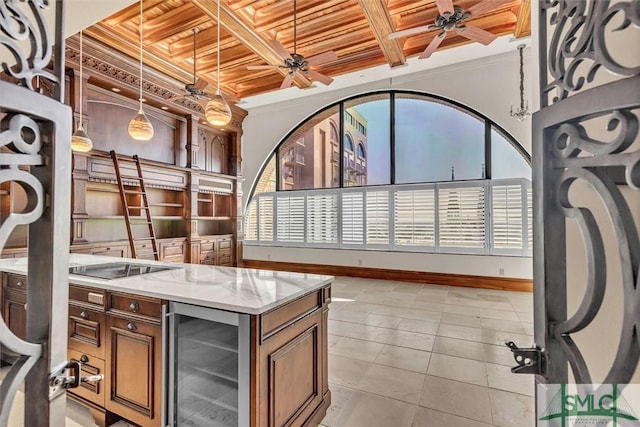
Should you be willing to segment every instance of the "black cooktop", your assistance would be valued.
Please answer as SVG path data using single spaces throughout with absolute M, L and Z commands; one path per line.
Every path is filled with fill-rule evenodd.
M 121 278 L 169 270 L 179 268 L 147 264 L 142 264 L 123 262 L 115 262 L 113 263 L 107 263 L 91 265 L 70 267 L 68 273 L 78 275 L 111 280 Z

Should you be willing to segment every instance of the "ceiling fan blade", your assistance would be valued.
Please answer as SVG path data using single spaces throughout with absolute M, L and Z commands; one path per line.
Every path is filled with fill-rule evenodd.
M 178 95 L 180 96 L 176 96 L 164 99 L 165 102 L 171 102 L 184 98 L 184 95 Z
M 394 39 L 411 35 L 423 32 L 428 31 L 434 28 L 433 24 L 425 25 L 412 28 L 404 30 L 393 32 L 389 34 L 389 39 Z
M 280 89 L 282 89 L 287 88 L 291 86 L 294 80 L 295 76 L 295 72 L 294 71 L 290 71 L 285 77 L 280 87 Z
M 275 40 L 270 40 L 268 41 L 271 46 L 282 59 L 284 62 L 288 59 L 292 59 L 291 55 L 289 53 L 286 49 L 279 41 Z
M 338 57 L 334 51 L 328 51 L 323 53 L 322 53 L 306 58 L 307 63 L 312 66 L 317 65 L 328 63 L 334 61 L 338 59 Z
M 436 5 L 438 9 L 440 15 L 445 15 L 445 13 L 448 13 L 449 15 L 453 14 L 454 10 L 453 4 L 452 0 L 436 0 Z
M 325 85 L 329 85 L 333 82 L 333 78 L 330 77 L 316 71 L 309 69 L 303 72 L 306 74 L 314 80 L 322 83 Z
M 470 14 L 472 18 L 482 15 L 496 8 L 510 0 L 481 0 L 473 6 L 465 10 Z
M 444 31 L 439 34 L 434 37 L 434 38 L 423 52 L 419 57 L 419 59 L 425 59 L 430 57 L 435 51 L 439 46 L 444 39 L 446 35 L 446 31 L 445 33 Z
M 279 66 L 275 65 L 255 65 L 251 66 L 247 66 L 248 71 L 249 70 L 255 70 L 274 69 L 279 68 Z
M 195 82 L 193 86 L 196 89 L 201 91 L 205 89 L 208 84 L 208 82 L 200 78 L 198 78 Z
M 476 41 L 485 45 L 489 44 L 497 38 L 497 35 L 476 27 L 468 25 L 457 29 L 457 32 L 461 35 L 472 40 Z

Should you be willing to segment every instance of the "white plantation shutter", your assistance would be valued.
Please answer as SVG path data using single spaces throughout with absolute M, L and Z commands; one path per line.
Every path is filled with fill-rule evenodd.
M 484 248 L 485 242 L 485 214 L 484 187 L 460 187 L 456 188 L 439 188 L 439 234 L 441 247 L 464 248 Z
M 259 198 L 258 206 L 259 208 L 258 224 L 259 236 L 258 236 L 260 241 L 273 241 L 273 197 L 268 197 L 264 196 Z
M 329 194 L 315 194 L 307 196 L 307 243 L 337 243 L 338 239 L 338 193 L 331 193 Z
M 245 240 L 258 241 L 258 231 L 257 204 L 257 200 L 253 199 L 249 204 L 246 211 L 245 218 Z
M 342 194 L 342 244 L 364 244 L 364 192 L 346 192 Z
M 374 244 L 389 245 L 389 191 L 370 191 L 366 193 L 366 244 Z
M 304 206 L 304 196 L 279 196 L 277 199 L 277 237 L 279 242 L 304 242 L 304 221 L 305 217 Z
M 420 189 L 418 190 L 396 190 L 395 195 L 394 218 L 395 227 L 394 240 L 396 245 L 423 246 L 435 246 L 435 210 L 434 189 Z
M 492 203 L 493 213 L 492 217 L 493 233 L 493 247 L 497 249 L 523 249 L 523 238 L 522 234 L 523 228 L 522 189 L 520 184 L 512 185 L 494 185 L 492 191 Z

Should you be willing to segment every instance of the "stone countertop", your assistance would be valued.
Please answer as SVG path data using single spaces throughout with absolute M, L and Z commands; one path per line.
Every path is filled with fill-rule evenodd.
M 69 254 L 69 266 L 83 266 L 107 263 L 117 263 L 128 262 L 135 264 L 166 266 L 173 269 L 114 279 L 103 279 L 71 274 L 69 276 L 69 283 L 113 291 L 121 292 L 247 314 L 260 314 L 312 292 L 334 280 L 334 276 L 262 270 L 189 264 L 166 263 L 153 261 L 80 254 Z M 27 275 L 27 258 L 0 259 L 0 271 Z

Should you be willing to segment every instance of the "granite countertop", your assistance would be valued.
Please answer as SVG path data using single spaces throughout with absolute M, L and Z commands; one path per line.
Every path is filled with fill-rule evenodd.
M 172 269 L 134 276 L 115 279 L 102 279 L 72 274 L 68 275 L 70 283 L 102 289 L 158 298 L 166 300 L 249 314 L 260 314 L 314 291 L 334 280 L 333 276 L 310 274 L 189 264 L 166 263 L 153 261 L 80 254 L 69 254 L 69 266 L 83 266 L 107 263 L 117 263 L 128 262 L 135 264 L 166 266 Z M 0 271 L 27 275 L 27 258 L 0 259 Z

